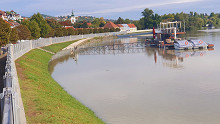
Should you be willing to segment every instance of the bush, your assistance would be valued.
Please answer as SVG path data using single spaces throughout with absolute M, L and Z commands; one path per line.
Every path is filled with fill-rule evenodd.
M 68 28 L 67 31 L 68 31 L 68 35 L 74 35 L 75 33 L 73 28 Z
M 104 32 L 110 32 L 110 29 L 108 28 L 104 28 Z
M 55 36 L 58 37 L 62 37 L 63 36 L 63 32 L 62 28 L 55 28 Z
M 111 28 L 110 31 L 111 32 L 115 32 L 117 30 L 115 28 Z
M 83 29 L 82 33 L 83 31 L 83 34 L 89 34 L 89 30 L 87 29 Z
M 68 30 L 66 28 L 62 28 L 63 36 L 68 36 Z
M 83 34 L 83 29 L 77 29 L 79 35 L 82 34 Z
M 100 28 L 99 31 L 99 33 L 104 33 L 104 29 Z
M 99 33 L 99 30 L 97 28 L 93 30 L 93 33 Z

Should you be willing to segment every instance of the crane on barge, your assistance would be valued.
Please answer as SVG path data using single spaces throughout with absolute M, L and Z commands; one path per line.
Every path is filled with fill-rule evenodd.
M 159 28 L 156 31 L 153 27 L 153 39 L 151 40 L 147 40 L 146 43 L 147 46 L 163 48 L 168 49 L 193 49 L 202 48 L 206 49 L 208 48 L 212 48 L 215 46 L 212 44 L 208 44 L 204 42 L 201 40 L 187 40 L 179 38 L 177 38 L 177 34 L 178 35 L 186 34 L 185 29 L 185 21 L 184 24 L 183 28 L 182 26 L 182 22 L 180 21 L 177 21 L 173 22 L 169 22 L 163 23 L 165 22 L 160 22 Z
M 147 46 L 157 47 L 164 48 L 174 48 L 174 41 L 177 40 L 181 40 L 181 38 L 177 38 L 177 35 L 183 34 L 187 33 L 185 31 L 185 23 L 183 28 L 182 26 L 182 22 L 180 21 L 177 21 L 173 22 L 169 22 L 163 23 L 165 22 L 160 22 L 159 28 L 155 30 L 153 27 L 153 40 L 147 40 Z

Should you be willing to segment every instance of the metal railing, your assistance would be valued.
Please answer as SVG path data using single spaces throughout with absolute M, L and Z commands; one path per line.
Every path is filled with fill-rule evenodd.
M 111 32 L 109 33 L 91 34 L 70 36 L 50 38 L 43 38 L 35 40 L 28 40 L 12 45 L 8 45 L 7 53 L 8 51 L 5 69 L 5 74 L 3 78 L 4 80 L 4 84 L 3 93 L 0 94 L 1 102 L 1 123 L 4 124 L 25 124 L 26 122 L 25 114 L 23 105 L 20 92 L 20 88 L 18 80 L 17 72 L 15 64 L 15 60 L 17 59 L 26 53 L 33 49 L 54 44 L 59 43 L 86 38 L 97 37 L 101 36 L 105 36 L 120 35 L 128 33 L 126 32 Z

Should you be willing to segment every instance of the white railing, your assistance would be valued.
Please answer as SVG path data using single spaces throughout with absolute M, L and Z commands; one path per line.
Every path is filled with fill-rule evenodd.
M 25 114 L 23 105 L 20 92 L 20 88 L 18 80 L 17 72 L 15 64 L 15 60 L 31 50 L 37 48 L 50 45 L 53 44 L 60 43 L 68 41 L 76 40 L 84 38 L 88 38 L 102 36 L 122 35 L 128 33 L 126 32 L 112 32 L 108 33 L 92 34 L 81 35 L 77 35 L 61 37 L 49 38 L 43 38 L 35 40 L 26 40 L 23 42 L 18 43 L 13 45 L 8 45 L 8 51 L 4 78 L 4 84 L 3 93 L 0 94 L 1 102 L 1 119 L 2 124 L 25 124 L 26 122 Z

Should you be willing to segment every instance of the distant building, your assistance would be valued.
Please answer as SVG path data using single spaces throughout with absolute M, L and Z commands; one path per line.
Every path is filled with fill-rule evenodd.
M 130 31 L 130 26 L 129 28 L 128 24 L 121 24 L 124 28 L 125 31 Z
M 118 25 L 120 29 L 120 31 L 128 31 L 133 32 L 137 31 L 137 27 L 133 24 L 118 24 Z
M 21 14 L 18 14 L 12 10 L 7 14 L 5 11 L 0 10 L 0 17 L 4 20 L 8 20 L 6 21 L 11 20 L 15 20 L 13 21 L 17 20 L 21 20 L 23 18 L 19 15 Z
M 70 19 L 72 24 L 74 24 L 76 22 L 76 18 L 73 12 L 73 9 L 72 11 L 71 18 Z
M 91 23 L 87 23 L 88 27 L 89 26 L 93 25 Z
M 116 25 L 120 28 L 121 33 L 122 31 L 126 31 L 125 27 L 123 25 L 119 24 Z
M 108 22 L 104 25 L 104 28 L 115 28 L 113 29 L 119 28 L 117 25 L 110 21 Z
M 67 29 L 71 28 L 74 29 L 76 29 L 72 26 L 64 27 Z
M 20 15 L 21 14 L 10 14 L 7 16 L 9 20 L 21 20 L 22 19 Z
M 0 10 L 0 17 L 4 20 L 8 20 L 7 15 L 5 11 Z
M 129 27 L 131 32 L 133 32 L 137 31 L 137 27 L 133 24 L 127 24 Z
M 126 31 L 133 32 L 137 31 L 137 27 L 133 24 L 114 24 L 114 23 L 110 21 L 107 23 L 106 24 L 104 27 L 105 28 L 116 28 L 114 29 L 119 28 L 121 32 Z
M 14 22 L 5 20 L 6 23 L 10 24 L 11 28 L 14 28 L 20 25 L 18 22 L 12 21 Z

